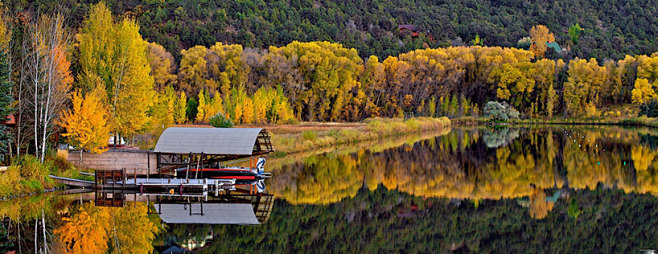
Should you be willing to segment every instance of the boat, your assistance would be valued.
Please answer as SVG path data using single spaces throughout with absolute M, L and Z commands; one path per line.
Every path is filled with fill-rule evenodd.
M 243 167 L 231 166 L 212 168 L 213 167 L 193 168 L 188 169 L 186 168 L 180 168 L 176 170 L 178 176 L 185 176 L 187 173 L 191 177 L 203 179 L 203 178 L 210 179 L 220 179 L 235 180 L 235 185 L 256 185 L 260 191 L 261 185 L 264 192 L 264 185 L 263 181 L 271 176 L 271 173 L 264 172 L 265 158 L 261 157 L 256 160 L 255 167 Z

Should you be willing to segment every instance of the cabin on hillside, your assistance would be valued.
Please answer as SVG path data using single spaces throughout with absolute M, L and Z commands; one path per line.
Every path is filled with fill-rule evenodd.
M 0 124 L 3 124 L 10 128 L 15 127 L 17 123 L 14 115 L 13 114 L 9 114 L 11 115 L 8 115 L 6 120 L 4 121 L 0 121 Z
M 401 24 L 403 25 L 398 25 L 398 30 L 401 36 L 404 36 L 408 34 L 414 39 L 415 39 L 421 36 L 425 36 L 431 40 L 429 41 L 435 41 L 429 30 L 425 34 L 421 33 L 421 32 L 417 26 L 410 24 Z
M 398 29 L 400 33 L 401 34 L 410 33 L 413 38 L 415 38 L 419 36 L 419 32 L 416 26 L 415 25 L 407 24 L 401 24 L 403 25 L 398 25 Z

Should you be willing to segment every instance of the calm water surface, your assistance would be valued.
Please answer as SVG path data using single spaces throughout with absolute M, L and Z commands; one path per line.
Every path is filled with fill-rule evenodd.
M 479 128 L 457 128 L 449 132 L 409 137 L 324 151 L 318 154 L 309 153 L 269 160 L 268 165 L 274 176 L 266 182 L 267 192 L 275 197 L 243 194 L 208 198 L 152 196 L 98 193 L 74 194 L 49 194 L 0 202 L 0 216 L 5 217 L 0 232 L 0 252 L 12 250 L 33 254 L 35 248 L 57 252 L 76 251 L 81 253 L 143 251 L 162 252 L 192 250 L 209 253 L 224 252 L 394 252 L 513 252 L 586 253 L 596 252 L 637 253 L 641 250 L 658 249 L 658 132 L 654 130 L 611 127 L 552 126 L 493 129 Z M 246 209 L 254 212 L 258 225 L 243 226 L 214 223 L 244 223 L 240 209 Z M 191 217 L 197 218 L 196 224 L 177 224 Z M 108 198 L 118 203 L 95 204 Z

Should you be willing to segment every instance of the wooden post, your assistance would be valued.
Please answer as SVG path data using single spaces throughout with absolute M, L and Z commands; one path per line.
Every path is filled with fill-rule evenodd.
M 150 175 L 150 151 L 147 151 L 147 180 L 149 179 Z
M 198 159 L 197 158 L 197 163 L 195 175 L 195 179 L 198 179 L 198 175 L 199 169 L 200 164 L 201 156 L 203 156 L 203 153 L 197 157 Z

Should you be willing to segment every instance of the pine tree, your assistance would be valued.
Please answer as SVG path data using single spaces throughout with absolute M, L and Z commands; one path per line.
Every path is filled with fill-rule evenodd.
M 8 129 L 2 122 L 6 121 L 13 110 L 11 107 L 13 100 L 11 94 L 12 85 L 10 77 L 10 70 L 9 63 L 7 58 L 7 54 L 4 49 L 0 49 L 0 161 L 4 160 L 3 156 L 8 150 L 8 145 L 11 140 L 11 135 Z
M 186 105 L 186 116 L 189 122 L 193 123 L 196 119 L 198 103 L 196 99 L 193 97 L 189 99 Z

